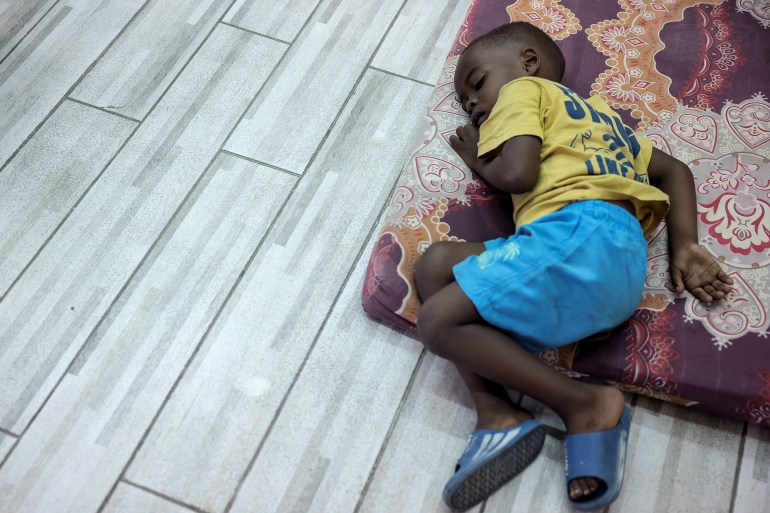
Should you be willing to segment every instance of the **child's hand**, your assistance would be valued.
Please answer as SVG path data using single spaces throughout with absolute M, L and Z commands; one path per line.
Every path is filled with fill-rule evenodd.
M 732 289 L 733 281 L 721 267 L 714 258 L 699 245 L 693 243 L 672 252 L 671 273 L 673 284 L 677 293 L 683 292 L 685 288 L 699 300 L 707 303 L 724 298 Z
M 478 170 L 478 152 L 479 130 L 471 124 L 459 127 L 456 131 L 456 135 L 450 136 L 449 141 L 452 147 L 469 167 L 473 170 Z

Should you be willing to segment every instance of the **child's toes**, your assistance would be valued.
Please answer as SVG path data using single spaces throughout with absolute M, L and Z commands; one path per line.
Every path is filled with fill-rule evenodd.
M 570 496 L 572 500 L 579 501 L 587 498 L 599 488 L 599 484 L 595 479 L 589 478 L 578 478 L 570 481 Z

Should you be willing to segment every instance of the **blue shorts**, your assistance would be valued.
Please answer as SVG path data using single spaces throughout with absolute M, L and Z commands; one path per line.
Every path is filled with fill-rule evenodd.
M 638 220 L 620 207 L 604 201 L 580 201 L 519 228 L 509 239 L 497 239 L 485 243 L 486 251 L 480 255 L 470 257 L 453 267 L 453 271 L 458 284 L 487 322 L 508 334 L 529 351 L 535 353 L 572 343 L 591 335 L 614 328 L 631 316 L 641 300 L 646 276 L 646 258 L 647 244 Z

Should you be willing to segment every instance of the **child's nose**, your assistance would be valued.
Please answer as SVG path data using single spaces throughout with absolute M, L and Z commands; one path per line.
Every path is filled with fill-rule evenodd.
M 474 107 L 477 105 L 478 101 L 476 98 L 470 98 L 467 102 L 465 110 L 467 113 L 471 113 Z

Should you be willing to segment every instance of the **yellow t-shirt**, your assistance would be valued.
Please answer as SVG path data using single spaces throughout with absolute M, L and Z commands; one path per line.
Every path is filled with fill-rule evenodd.
M 619 116 L 598 96 L 592 96 L 587 100 L 563 85 L 542 78 L 526 77 L 510 82 L 501 88 L 498 99 L 488 118 L 480 127 L 479 156 L 485 156 L 500 149 L 507 140 L 520 135 L 532 135 L 541 139 L 540 172 L 538 180 L 533 190 L 522 194 L 513 194 L 514 220 L 517 226 L 522 226 L 576 201 L 589 200 L 628 200 L 634 205 L 637 217 L 647 238 L 667 214 L 669 196 L 649 184 L 647 169 L 652 153 L 652 144 L 647 138 L 637 135 L 623 124 Z

